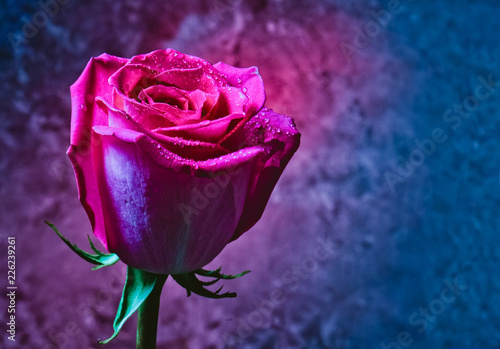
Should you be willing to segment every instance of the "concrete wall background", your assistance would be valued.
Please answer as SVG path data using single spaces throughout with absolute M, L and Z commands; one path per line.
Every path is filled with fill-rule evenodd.
M 238 291 L 237 299 L 210 300 L 195 296 L 186 299 L 184 290 L 168 281 L 163 293 L 158 348 L 385 348 L 457 348 L 500 348 L 499 185 L 499 86 L 478 89 L 482 78 L 499 82 L 500 6 L 494 1 L 362 1 L 201 0 L 197 1 L 60 1 L 58 8 L 44 8 L 38 1 L 2 1 L 1 5 L 0 74 L 0 233 L 2 294 L 5 288 L 7 236 L 17 236 L 17 340 L 14 346 L 3 329 L 0 341 L 5 348 L 95 348 L 97 339 L 110 336 L 125 274 L 124 264 L 96 271 L 73 254 L 42 222 L 47 218 L 80 247 L 87 248 L 86 235 L 92 231 L 78 199 L 74 177 L 65 155 L 69 140 L 70 105 L 69 86 L 77 79 L 89 58 L 105 52 L 124 57 L 169 47 L 216 62 L 220 60 L 241 67 L 257 65 L 264 79 L 270 108 L 292 116 L 303 135 L 301 147 L 276 187 L 262 220 L 209 265 L 233 274 L 249 268 L 253 272 L 239 280 L 225 282 L 225 289 Z M 130 320 L 121 333 L 107 348 L 129 348 L 135 340 L 135 320 Z M 7 297 L 0 297 L 3 324 L 6 317 Z M 332 251 L 324 259 L 316 257 L 325 244 Z M 278 291 L 281 297 L 270 312 L 269 303 Z M 36 33 L 24 29 L 28 22 L 35 25 Z M 418 144 L 426 144 L 425 153 L 418 153 Z M 425 142 L 433 136 L 442 143 Z

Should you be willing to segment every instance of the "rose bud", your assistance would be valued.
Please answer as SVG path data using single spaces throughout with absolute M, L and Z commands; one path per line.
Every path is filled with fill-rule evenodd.
M 117 254 L 123 262 L 134 268 L 161 274 L 179 274 L 199 269 L 216 257 L 229 242 L 236 239 L 253 226 L 261 216 L 271 193 L 284 168 L 299 145 L 300 136 L 291 119 L 264 107 L 265 97 L 263 82 L 256 67 L 236 68 L 220 62 L 213 65 L 202 59 L 167 49 L 125 59 L 105 54 L 90 60 L 82 74 L 72 87 L 71 145 L 67 153 L 75 169 L 80 200 L 90 219 L 95 236 L 109 251 Z

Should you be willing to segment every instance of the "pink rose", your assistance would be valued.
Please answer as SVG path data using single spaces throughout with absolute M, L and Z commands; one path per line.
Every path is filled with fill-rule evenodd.
M 109 251 L 117 254 L 123 262 L 134 268 L 162 274 L 179 274 L 199 269 L 214 259 L 229 242 L 236 239 L 257 222 L 282 171 L 298 147 L 300 136 L 290 118 L 263 107 L 265 98 L 263 82 L 256 67 L 236 68 L 220 62 L 213 65 L 202 59 L 167 49 L 125 59 L 105 54 L 90 60 L 82 74 L 71 88 L 72 104 L 71 145 L 67 153 L 74 167 L 81 201 L 90 219 L 95 235 Z

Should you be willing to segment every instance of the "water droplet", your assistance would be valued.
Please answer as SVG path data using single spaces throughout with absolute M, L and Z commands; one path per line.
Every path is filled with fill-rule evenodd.
M 241 84 L 242 82 L 242 80 L 238 78 L 237 81 L 238 84 Z
M 264 121 L 267 125 L 269 122 L 269 118 L 265 118 Z
M 249 90 L 245 87 L 242 89 L 244 93 L 245 93 Z

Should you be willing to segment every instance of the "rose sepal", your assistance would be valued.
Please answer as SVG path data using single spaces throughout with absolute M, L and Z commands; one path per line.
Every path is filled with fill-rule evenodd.
M 62 239 L 65 244 L 69 247 L 79 256 L 83 259 L 88 262 L 97 265 L 91 270 L 96 270 L 106 266 L 110 266 L 118 262 L 119 258 L 116 254 L 112 253 L 108 254 L 100 251 L 96 248 L 89 236 L 88 237 L 89 242 L 92 249 L 96 254 L 95 255 L 82 250 L 75 244 L 73 244 L 59 232 L 57 228 L 52 224 L 45 220 L 43 221 Z
M 99 344 L 106 344 L 117 336 L 124 324 L 135 312 L 139 309 L 138 332 L 138 342 L 144 343 L 156 338 L 159 304 L 159 298 L 164 284 L 169 274 L 156 274 L 127 266 L 127 275 L 118 309 L 113 325 L 114 334 L 107 339 L 98 341 Z M 193 293 L 203 297 L 216 299 L 223 298 L 233 298 L 237 296 L 235 292 L 220 293 L 222 286 L 214 292 L 204 287 L 213 285 L 221 279 L 226 280 L 238 278 L 251 272 L 247 270 L 235 275 L 221 274 L 221 266 L 217 269 L 212 271 L 203 269 L 198 269 L 194 271 L 170 276 L 181 286 L 186 289 L 188 297 Z M 45 220 L 44 222 L 61 238 L 66 245 L 85 261 L 96 265 L 92 270 L 115 264 L 119 261 L 119 257 L 113 253 L 104 253 L 96 248 L 88 235 L 90 245 L 95 255 L 82 250 L 63 236 L 53 224 Z M 198 279 L 197 275 L 206 278 L 214 279 L 206 282 Z
M 118 309 L 113 325 L 114 332 L 112 336 L 105 340 L 99 340 L 98 344 L 106 344 L 117 336 L 127 319 L 141 307 L 156 288 L 158 299 L 162 288 L 168 276 L 163 274 L 154 274 L 128 266 L 126 279 Z M 152 327 L 150 321 L 157 321 L 157 317 L 144 317 L 145 321 L 138 321 L 138 333 Z M 159 301 L 155 311 L 158 311 Z M 156 330 L 157 323 L 153 326 Z
M 238 295 L 234 292 L 219 293 L 221 292 L 223 285 L 217 291 L 213 292 L 205 288 L 205 286 L 209 286 L 214 284 L 221 279 L 233 279 L 238 278 L 250 272 L 249 270 L 236 275 L 225 275 L 220 273 L 221 267 L 216 270 L 214 271 L 208 271 L 203 269 L 199 269 L 191 272 L 180 274 L 171 275 L 172 277 L 178 284 L 186 289 L 188 298 L 193 293 L 208 298 L 212 298 L 216 299 L 221 298 L 233 298 Z M 195 276 L 197 275 L 214 278 L 214 280 L 208 281 L 201 281 Z

